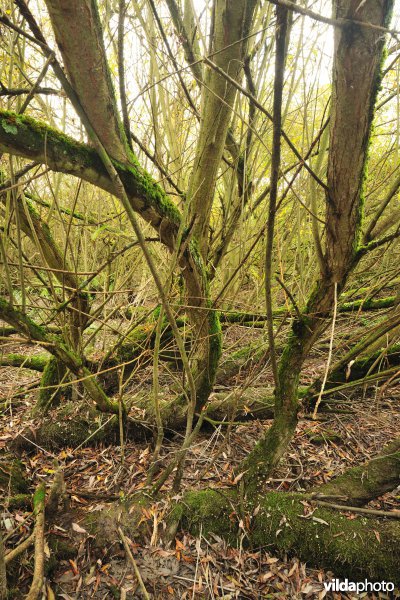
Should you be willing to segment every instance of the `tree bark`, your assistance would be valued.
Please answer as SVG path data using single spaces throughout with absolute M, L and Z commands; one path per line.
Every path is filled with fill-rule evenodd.
M 347 470 L 341 475 L 315 490 L 327 496 L 338 497 L 342 497 L 339 503 L 355 506 L 362 506 L 381 495 L 396 488 L 399 484 L 400 478 L 400 438 L 396 438 L 395 440 L 387 445 L 378 456 L 364 464 Z
M 207 257 L 210 214 L 213 201 L 216 181 L 222 157 L 237 92 L 236 88 L 213 69 L 209 69 L 206 74 L 203 90 L 201 123 L 194 164 L 189 186 L 190 210 L 193 221 L 193 232 L 199 243 L 203 258 Z M 237 3 L 230 0 L 216 0 L 214 7 L 212 39 L 212 51 L 216 65 L 237 82 L 242 71 L 242 66 L 248 42 L 246 38 L 250 29 L 256 4 L 255 0 Z
M 247 530 L 248 540 L 253 548 L 266 547 L 282 555 L 293 554 L 311 566 L 332 570 L 339 577 L 345 577 L 357 581 L 365 577 L 369 580 L 388 581 L 400 585 L 400 576 L 398 566 L 398 549 L 400 541 L 400 522 L 359 517 L 350 521 L 346 515 L 339 511 L 313 505 L 305 495 L 279 492 L 269 492 L 259 501 L 257 515 L 252 514 L 253 510 L 246 516 L 239 513 L 237 496 L 230 491 L 207 490 L 209 491 L 187 493 L 173 513 L 170 521 L 171 529 L 175 529 L 177 519 L 182 530 L 188 530 L 194 535 L 202 535 L 206 538 L 213 533 L 234 544 L 238 538 L 240 530 L 238 524 L 241 520 L 248 523 Z
M 358 251 L 362 217 L 363 191 L 367 154 L 376 97 L 380 82 L 384 42 L 382 34 L 372 30 L 364 30 L 356 24 L 335 29 L 335 48 L 333 72 L 333 92 L 329 157 L 328 162 L 328 190 L 326 194 L 326 244 L 323 268 L 318 281 L 300 318 L 296 319 L 287 345 L 279 362 L 274 421 L 272 426 L 258 443 L 245 462 L 247 490 L 249 494 L 260 493 L 261 487 L 281 458 L 294 434 L 297 423 L 299 377 L 303 364 L 313 345 L 327 326 L 327 319 L 351 271 L 360 258 Z M 356 7 L 350 0 L 338 0 L 335 4 L 335 17 L 350 19 L 355 18 L 385 27 L 390 17 L 392 5 L 390 0 Z

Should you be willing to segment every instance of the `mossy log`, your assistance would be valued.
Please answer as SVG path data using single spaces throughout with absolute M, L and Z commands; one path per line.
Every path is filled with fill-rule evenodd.
M 348 519 L 346 515 L 336 510 L 313 505 L 305 495 L 280 492 L 268 492 L 260 501 L 255 515 L 253 509 L 248 516 L 248 520 L 237 511 L 239 499 L 235 492 L 222 490 L 206 490 L 198 492 L 194 491 L 185 494 L 183 500 L 174 509 L 170 518 L 170 525 L 173 530 L 178 520 L 181 529 L 188 530 L 197 536 L 200 532 L 206 538 L 212 533 L 220 536 L 232 544 L 236 544 L 240 536 L 239 521 L 248 522 L 247 539 L 253 547 L 267 547 L 282 555 L 289 553 L 295 555 L 312 566 L 329 568 L 338 576 L 347 577 L 356 581 L 365 577 L 371 580 L 384 580 L 400 585 L 400 572 L 398 568 L 398 549 L 400 545 L 400 522 L 365 518 Z
M 346 360 L 342 359 L 335 365 L 331 369 L 325 386 L 323 400 L 327 399 L 326 398 L 331 388 L 333 393 L 340 384 L 352 383 L 352 389 L 359 384 L 361 386 L 367 384 L 370 376 L 378 372 L 388 370 L 394 367 L 400 366 L 400 343 L 396 343 L 389 347 L 380 349 L 368 354 L 365 353 L 358 358 Z M 313 409 L 321 387 L 321 378 L 318 378 L 308 389 L 305 395 L 305 405 L 309 410 Z M 373 377 L 371 381 L 374 386 L 375 382 Z
M 354 381 L 365 377 L 378 370 L 392 367 L 400 365 L 400 343 L 396 343 L 386 348 L 382 348 L 371 353 L 367 353 L 354 361 L 351 365 L 347 366 L 340 364 L 338 368 L 333 367 L 328 381 L 329 385 L 335 385 L 347 381 Z
M 377 310 L 394 307 L 399 301 L 399 296 L 389 296 L 382 298 L 371 298 L 359 299 L 347 302 L 342 303 L 339 307 L 339 312 L 351 312 L 362 311 Z
M 340 498 L 340 505 L 360 506 L 396 487 L 400 477 L 400 437 L 384 447 L 382 453 L 363 465 L 352 468 L 330 482 L 313 490 L 311 494 L 272 492 L 252 498 L 248 503 L 242 502 L 239 492 L 235 489 L 206 490 L 186 493 L 173 509 L 169 521 L 170 531 L 174 531 L 177 526 L 194 534 L 201 532 L 204 537 L 213 532 L 235 545 L 239 536 L 239 521 L 247 523 L 247 539 L 255 547 L 267 546 L 279 553 L 292 553 L 311 565 L 332 569 L 336 575 L 356 579 L 363 577 L 373 580 L 385 580 L 400 585 L 400 572 L 398 568 L 398 549 L 400 545 L 400 522 L 360 517 L 349 519 L 343 511 L 320 506 L 315 498 L 334 499 Z M 237 506 L 244 506 L 245 515 L 241 513 Z
M 206 412 L 205 423 L 218 424 L 224 422 L 228 424 L 231 418 L 235 421 L 244 421 L 256 418 L 263 419 L 273 419 L 274 405 L 274 398 L 267 395 L 264 388 L 249 388 L 244 392 L 238 391 L 213 393 L 205 407 Z M 179 401 L 172 402 L 164 399 L 161 403 L 161 413 L 165 430 L 175 431 L 183 429 L 186 425 L 186 404 Z M 147 428 L 155 428 L 154 408 L 149 402 L 148 397 L 142 397 L 139 402 L 135 403 L 135 408 L 141 410 L 145 416 Z
M 338 307 L 338 312 L 342 313 L 360 311 L 370 311 L 394 307 L 399 301 L 399 296 L 389 296 L 381 298 L 361 298 L 354 300 L 340 303 Z M 221 324 L 227 326 L 234 324 L 258 324 L 266 322 L 267 316 L 264 314 L 231 311 L 229 312 L 221 312 L 220 316 Z M 283 317 L 287 312 L 286 306 L 277 308 L 273 312 L 273 316 L 277 318 Z
M 366 354 L 355 360 L 348 368 L 341 365 L 337 368 L 333 368 L 331 375 L 329 377 L 329 383 L 333 385 L 347 381 L 353 381 L 364 378 L 372 373 L 382 369 L 386 369 L 400 365 L 400 343 L 396 343 L 387 348 L 383 348 L 368 354 Z
M 110 419 L 110 415 L 102 413 L 84 403 L 65 402 L 60 408 L 54 408 L 42 419 L 38 421 L 34 430 L 31 425 L 12 441 L 13 450 L 33 451 L 35 447 L 31 441 L 43 448 L 53 450 L 68 447 L 74 448 L 81 444 L 95 445 L 101 442 L 119 443 L 119 426 L 117 417 Z M 245 421 L 256 418 L 263 419 L 273 419 L 273 397 L 266 396 L 264 388 L 250 388 L 236 398 L 234 393 L 229 394 L 223 393 L 213 394 L 207 406 L 207 416 L 203 425 L 228 424 L 230 419 L 237 421 Z M 144 392 L 132 402 L 125 421 L 125 434 L 128 439 L 143 440 L 152 438 L 156 429 L 156 422 L 154 408 L 147 392 Z M 161 398 L 161 412 L 166 434 L 173 434 L 186 427 L 186 404 L 177 396 L 174 400 Z
M 340 503 L 353 506 L 377 496 L 398 483 L 398 464 L 393 475 L 394 460 L 399 464 L 398 455 L 400 440 L 396 440 L 385 448 L 381 454 L 362 466 L 351 469 L 330 482 L 309 493 L 270 492 L 249 500 L 242 498 L 237 488 L 196 491 L 187 492 L 172 508 L 167 519 L 167 535 L 174 535 L 178 528 L 196 535 L 201 534 L 206 538 L 211 534 L 216 534 L 235 546 L 242 537 L 244 525 L 246 534 L 243 543 L 257 548 L 266 547 L 280 554 L 294 554 L 311 566 L 324 567 L 333 570 L 336 576 L 343 576 L 356 581 L 365 577 L 370 580 L 384 580 L 400 585 L 400 573 L 398 567 L 398 549 L 400 545 L 400 521 L 359 516 L 350 519 L 345 511 L 318 505 L 319 497 L 336 499 L 340 496 Z M 118 540 L 117 527 L 121 521 L 127 533 L 138 540 L 148 526 L 152 531 L 152 522 L 146 525 L 146 517 L 142 509 L 152 502 L 148 497 L 110 504 L 104 511 L 87 514 L 84 526 L 95 538 L 95 545 L 100 548 L 108 547 Z M 342 498 L 345 482 L 346 500 Z M 375 468 L 380 460 L 380 469 Z
M 17 435 L 11 443 L 12 449 L 17 452 L 25 451 L 30 452 L 35 451 L 36 445 L 49 450 L 55 450 L 68 447 L 75 448 L 83 444 L 96 444 L 102 442 L 116 443 L 119 438 L 118 417 L 98 411 L 94 406 L 83 403 L 66 402 L 62 407 L 53 409 L 39 422 L 35 428 L 31 426 L 23 431 L 21 435 Z
M 378 497 L 383 494 L 396 488 L 400 482 L 400 437 L 394 440 L 385 447 L 380 454 L 366 463 L 347 470 L 341 475 L 317 489 L 326 496 L 339 497 L 343 498 L 339 503 L 355 506 L 363 506 L 373 499 Z
M 0 366 L 6 366 L 20 368 L 24 368 L 41 372 L 43 372 L 45 368 L 48 363 L 50 355 L 46 354 L 30 355 L 30 356 L 21 354 L 9 353 L 11 354 L 0 355 Z
M 243 371 L 248 370 L 259 362 L 266 354 L 268 350 L 268 347 L 265 343 L 257 341 L 258 342 L 253 342 L 235 351 L 222 359 L 219 366 L 216 378 L 216 382 L 219 386 L 225 384 Z
M 310 430 L 306 430 L 305 434 L 308 438 L 313 444 L 324 444 L 328 442 L 334 442 L 339 443 L 344 441 L 342 435 L 330 429 L 325 429 L 317 432 Z

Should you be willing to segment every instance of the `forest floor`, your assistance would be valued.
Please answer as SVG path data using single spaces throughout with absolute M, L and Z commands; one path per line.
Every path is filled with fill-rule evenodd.
M 358 595 L 326 592 L 323 584 L 335 577 L 333 572 L 312 569 L 293 556 L 275 556 L 266 548 L 249 550 L 245 545 L 249 523 L 240 523 L 242 534 L 240 548 L 232 548 L 216 536 L 195 538 L 187 534 L 179 534 L 171 544 L 162 543 L 162 533 L 168 508 L 165 500 L 142 510 L 148 533 L 144 542 L 131 539 L 131 547 L 145 585 L 151 597 L 157 599 L 250 599 L 267 598 L 294 599 L 387 598 L 383 595 Z M 94 550 L 92 538 L 76 516 L 103 510 L 109 503 L 143 488 L 152 450 L 147 443 L 127 440 L 123 454 L 119 446 L 65 448 L 58 452 L 49 452 L 33 446 L 32 452 L 21 455 L 33 489 L 41 481 L 51 484 L 55 470 L 55 461 L 62 466 L 75 521 L 64 515 L 51 529 L 53 534 L 74 543 L 77 556 L 51 565 L 46 577 L 47 598 L 86 599 L 142 598 L 141 592 L 121 544 Z M 288 453 L 269 483 L 270 490 L 302 491 L 326 481 L 351 466 L 364 462 L 378 453 L 400 431 L 400 386 L 394 384 L 382 394 L 375 388 L 353 391 L 351 412 L 325 415 L 318 422 L 302 418 Z M 235 427 L 227 437 L 225 424 L 203 431 L 192 448 L 188 457 L 182 489 L 231 486 L 236 484 L 234 470 L 271 422 L 254 420 Z M 0 371 L 0 401 L 12 397 L 24 387 L 25 393 L 17 404 L 0 414 L 0 450 L 4 449 L 28 425 L 27 416 L 35 398 L 35 391 L 27 388 L 38 383 L 38 374 L 28 370 L 2 367 Z M 6 550 L 14 547 L 31 533 L 33 524 L 32 513 L 22 510 L 8 510 L 6 496 L 0 508 L 3 529 L 7 535 Z M 13 575 L 23 598 L 32 578 L 33 552 L 32 547 L 13 566 Z M 400 509 L 400 494 L 398 490 L 380 498 L 370 505 L 387 511 Z M 306 367 L 306 378 L 312 380 L 323 364 L 323 353 L 316 351 Z M 165 442 L 160 467 L 179 447 L 182 435 L 178 434 Z M 233 344 L 253 336 L 244 334 L 239 326 L 230 329 L 229 341 Z M 5 351 L 32 352 L 32 346 L 13 345 L 11 337 Z M 131 386 L 151 379 L 151 368 L 147 368 Z M 270 376 L 267 372 L 258 378 L 257 386 L 270 384 Z M 348 519 L 360 518 L 349 511 Z M 46 547 L 49 565 L 51 551 Z

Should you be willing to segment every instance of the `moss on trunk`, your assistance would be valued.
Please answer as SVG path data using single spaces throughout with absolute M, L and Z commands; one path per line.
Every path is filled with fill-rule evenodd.
M 28 490 L 28 483 L 24 463 L 11 454 L 7 453 L 2 453 L 0 456 L 0 488 L 5 496 L 17 494 L 26 494 Z
M 60 403 L 62 396 L 67 394 L 70 388 L 63 388 L 57 387 L 66 377 L 68 370 L 66 366 L 55 357 L 51 357 L 44 368 L 40 384 L 39 395 L 35 408 L 35 412 L 39 413 L 46 413 L 51 407 L 55 407 Z
M 371 500 L 385 493 L 394 489 L 399 484 L 400 478 L 400 438 L 397 438 L 387 445 L 379 455 L 366 463 L 348 470 L 343 474 L 315 490 L 327 496 L 336 496 L 348 498 L 340 502 L 355 506 L 361 506 L 368 503 Z
M 20 368 L 24 368 L 41 372 L 43 372 L 49 360 L 49 354 L 32 355 L 30 356 L 19 354 L 10 353 L 5 355 L 0 356 L 0 366 L 8 366 Z
M 81 444 L 95 445 L 101 442 L 119 443 L 119 428 L 117 416 L 109 421 L 110 416 L 100 412 L 84 402 L 76 403 L 68 401 L 58 408 L 53 409 L 33 428 L 29 427 L 13 440 L 12 447 L 18 450 L 34 451 L 31 441 L 47 449 L 56 449 L 68 447 L 75 447 Z M 236 421 L 245 421 L 253 418 L 268 419 L 273 417 L 274 399 L 265 395 L 264 390 L 259 388 L 250 389 L 238 398 L 233 394 L 218 393 L 213 395 L 207 405 L 207 417 L 203 425 L 211 424 L 228 423 L 233 416 Z M 136 396 L 134 405 L 126 416 L 125 433 L 128 439 L 142 440 L 152 438 L 156 428 L 156 422 L 153 403 L 149 399 L 148 393 L 144 392 L 140 396 Z M 168 398 L 160 399 L 161 413 L 166 434 L 173 434 L 186 427 L 187 404 L 180 396 L 174 399 Z
M 282 554 L 290 552 L 312 565 L 333 569 L 336 575 L 342 575 L 356 580 L 363 576 L 371 580 L 380 579 L 400 584 L 400 573 L 398 569 L 398 548 L 400 544 L 400 522 L 365 518 L 348 519 L 345 514 L 334 509 L 316 506 L 312 499 L 316 496 L 341 498 L 340 503 L 352 506 L 365 504 L 398 485 L 400 474 L 400 437 L 386 446 L 379 455 L 363 465 L 348 470 L 342 475 L 312 491 L 312 495 L 272 492 L 254 498 L 253 493 L 246 499 L 236 490 L 223 489 L 188 492 L 173 508 L 170 515 L 169 530 L 174 531 L 178 525 L 194 534 L 201 532 L 206 537 L 211 533 L 217 534 L 231 543 L 238 543 L 239 521 L 248 523 L 247 540 L 256 547 L 267 546 Z

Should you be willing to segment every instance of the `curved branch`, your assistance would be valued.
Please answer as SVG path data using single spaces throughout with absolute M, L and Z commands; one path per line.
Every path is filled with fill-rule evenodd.
M 73 175 L 110 193 L 115 194 L 115 188 L 100 158 L 95 150 L 52 128 L 27 116 L 22 116 L 10 111 L 0 110 L 0 151 L 30 159 L 45 164 L 55 171 Z M 167 247 L 171 248 L 181 220 L 181 213 L 159 185 L 153 181 L 150 175 L 137 164 L 126 166 L 114 160 L 114 164 L 124 185 L 133 209 L 157 230 L 161 240 Z

